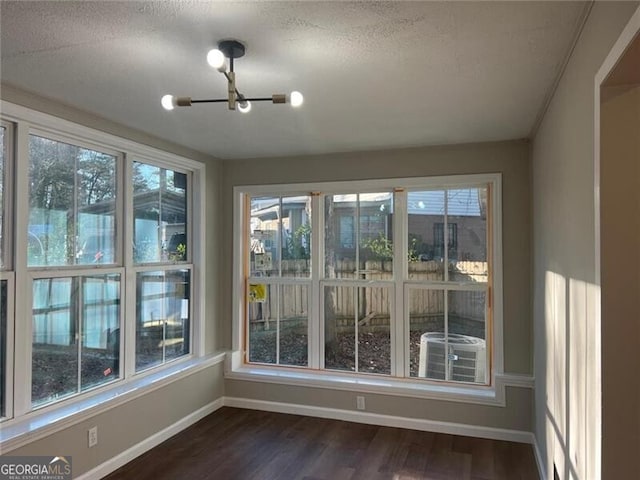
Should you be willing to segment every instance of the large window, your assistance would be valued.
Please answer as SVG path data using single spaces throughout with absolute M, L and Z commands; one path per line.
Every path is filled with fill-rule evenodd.
M 162 372 L 165 365 L 203 354 L 201 335 L 202 308 L 195 308 L 192 299 L 199 298 L 200 269 L 194 271 L 194 260 L 202 261 L 202 247 L 193 248 L 193 237 L 203 233 L 201 210 L 203 169 L 201 164 L 7 104 L 11 122 L 2 118 L 0 136 L 0 419 L 10 422 L 32 411 L 60 402 L 75 403 L 87 392 L 108 391 L 138 377 L 142 382 L 152 370 Z M 195 214 L 198 227 L 191 226 Z
M 148 162 L 132 161 L 128 166 L 131 172 L 130 195 L 133 214 L 127 227 L 118 193 L 124 189 L 118 179 L 118 169 L 123 168 L 119 156 L 36 135 L 30 135 L 29 196 L 29 242 L 27 262 L 34 273 L 32 300 L 32 379 L 31 402 L 36 407 L 122 378 L 120 357 L 125 331 L 121 308 L 123 266 L 135 271 L 135 348 L 135 373 L 161 365 L 189 354 L 191 342 L 191 271 L 189 241 L 189 174 Z M 123 258 L 123 230 L 132 231 L 131 258 Z M 69 276 L 50 278 L 50 266 L 69 267 Z M 93 273 L 96 266 L 114 268 L 114 273 L 99 275 Z
M 369 189 L 386 182 L 360 182 L 362 190 L 347 190 L 348 186 L 313 184 L 314 195 L 303 196 L 264 195 L 264 187 L 254 195 L 250 187 L 244 188 L 248 214 L 245 219 L 246 294 L 244 302 L 245 362 L 304 367 L 340 373 L 371 374 L 413 379 L 486 385 L 491 382 L 493 309 L 494 235 L 493 207 L 498 198 L 499 175 L 446 178 L 429 178 L 387 182 L 387 188 Z M 293 261 L 289 246 L 297 245 Z

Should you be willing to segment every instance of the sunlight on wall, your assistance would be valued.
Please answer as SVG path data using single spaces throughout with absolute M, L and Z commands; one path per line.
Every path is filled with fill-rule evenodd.
M 552 479 L 554 463 L 561 478 L 580 480 L 594 478 L 599 466 L 595 453 L 599 451 L 600 425 L 600 386 L 599 343 L 598 339 L 599 325 L 597 314 L 598 287 L 584 281 L 572 279 L 548 270 L 545 276 L 545 332 L 547 345 L 553 347 L 547 349 L 545 386 L 547 400 L 545 426 L 549 455 L 547 476 Z

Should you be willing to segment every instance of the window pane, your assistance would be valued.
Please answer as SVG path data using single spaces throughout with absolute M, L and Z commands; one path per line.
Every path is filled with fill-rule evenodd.
M 481 383 L 485 383 L 485 378 L 487 354 L 485 342 L 486 331 L 485 292 L 471 291 L 447 291 L 448 312 L 445 316 L 444 292 L 440 290 L 411 289 L 409 295 L 410 333 L 410 375 L 426 378 L 442 380 Z
M 4 239 L 5 233 L 4 222 L 5 218 L 4 213 L 4 201 L 5 179 L 5 172 L 6 168 L 5 163 L 7 161 L 8 157 L 7 147 L 5 142 L 6 128 L 4 127 L 0 127 L 0 268 L 4 268 L 4 254 L 5 250 L 4 245 Z
M 5 280 L 0 281 L 0 417 L 6 416 L 6 404 L 5 400 L 6 396 L 6 360 L 7 350 L 6 352 L 7 334 L 7 290 L 8 288 L 6 279 Z
M 392 232 L 393 197 L 390 192 L 325 196 L 325 277 L 330 278 L 391 278 L 393 255 Z
M 119 377 L 119 358 L 120 276 L 115 274 L 86 277 L 73 277 L 38 279 L 33 282 L 32 403 L 35 407 L 64 397 L 114 380 Z
M 116 274 L 82 278 L 82 334 L 81 357 L 81 390 L 86 390 L 119 378 L 120 331 L 120 276 Z
M 311 196 L 292 196 L 290 197 L 259 197 L 251 198 L 250 238 L 249 259 L 251 276 L 280 276 L 280 270 L 283 277 L 308 277 L 310 273 L 311 243 Z
M 380 287 L 359 288 L 355 287 L 325 287 L 325 368 L 337 370 L 355 371 L 365 373 L 391 374 L 390 340 L 390 297 L 388 288 Z
M 388 192 L 359 194 L 359 223 L 358 234 L 360 247 L 359 252 L 359 270 L 363 273 L 363 277 L 369 279 L 391 279 L 393 270 L 392 215 L 392 194 Z
M 29 146 L 30 163 L 29 168 L 29 192 L 30 208 L 28 234 L 28 266 L 51 266 L 115 262 L 115 209 L 116 187 L 116 160 L 114 156 L 37 136 L 31 134 Z
M 138 371 L 161 364 L 189 353 L 190 323 L 190 270 L 173 270 L 168 271 L 138 272 L 137 277 L 136 306 L 136 370 Z
M 306 196 L 282 197 L 282 218 L 281 222 L 282 238 L 282 277 L 308 277 L 311 272 L 310 260 L 311 256 L 311 196 Z
M 306 285 L 281 285 L 280 288 L 281 293 L 280 298 L 279 321 L 279 364 L 288 365 L 304 366 L 308 365 L 308 312 L 309 290 Z
M 78 346 L 76 339 L 78 322 L 76 309 L 78 292 L 77 283 L 72 277 L 33 280 L 33 323 L 32 368 L 32 405 L 36 406 L 53 401 L 78 391 L 78 369 L 79 365 Z
M 188 257 L 187 248 L 188 244 L 187 231 L 187 175 L 182 173 L 138 162 L 133 162 L 133 172 L 134 236 L 134 259 L 135 263 L 185 261 Z
M 275 364 L 277 360 L 278 329 L 277 320 L 277 285 L 253 284 L 249 288 L 248 318 L 249 322 L 249 361 L 251 362 Z
M 358 319 L 357 323 L 358 341 L 357 357 L 358 361 L 358 371 L 364 373 L 391 374 L 391 349 L 390 326 L 390 289 L 381 287 L 358 288 Z
M 250 266 L 251 276 L 279 276 L 280 243 L 279 229 L 281 214 L 280 201 L 280 197 L 268 197 L 264 198 L 251 198 L 250 238 Z
M 486 292 L 470 291 L 448 291 L 448 322 L 449 332 L 448 339 L 450 380 L 466 382 L 485 383 L 485 375 L 487 362 L 486 337 Z
M 413 280 L 436 281 L 444 281 L 444 236 L 445 192 L 441 190 L 409 192 L 407 200 L 408 222 L 408 270 L 409 278 Z
M 325 265 L 325 277 L 330 278 L 355 278 L 356 263 L 357 259 L 356 255 L 357 233 L 355 226 L 357 203 L 357 195 L 329 195 L 325 197 L 325 237 L 324 241 Z
M 356 371 L 355 324 L 355 317 L 357 298 L 357 289 L 353 287 L 324 287 L 324 313 L 325 335 L 325 369 Z
M 442 340 L 444 336 L 444 317 L 445 309 L 444 294 L 443 290 L 410 289 L 408 299 L 409 320 L 410 326 L 409 343 L 410 376 L 445 380 L 445 350 Z
M 448 190 L 448 242 L 449 276 L 450 281 L 487 282 L 488 271 L 487 252 L 487 187 L 466 189 Z

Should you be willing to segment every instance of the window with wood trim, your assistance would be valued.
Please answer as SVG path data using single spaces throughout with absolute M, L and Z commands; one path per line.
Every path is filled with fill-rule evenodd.
M 244 236 L 246 270 L 244 303 L 245 361 L 251 364 L 306 367 L 340 373 L 382 375 L 428 381 L 442 381 L 485 385 L 491 383 L 493 311 L 491 307 L 496 233 L 492 215 L 496 201 L 499 175 L 416 179 L 388 181 L 385 188 L 367 189 L 367 182 L 356 182 L 363 188 L 349 190 L 339 184 L 313 184 L 308 187 L 316 194 L 268 195 L 266 187 L 243 188 L 245 205 Z M 291 245 L 298 245 L 297 254 L 292 256 Z M 384 185 L 385 181 L 372 182 L 372 186 Z M 287 185 L 277 187 L 286 193 Z M 292 184 L 292 192 L 301 187 Z

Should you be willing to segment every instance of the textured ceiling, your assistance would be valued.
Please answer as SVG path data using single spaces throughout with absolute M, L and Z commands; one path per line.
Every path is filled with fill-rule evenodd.
M 235 158 L 345 151 L 522 138 L 529 135 L 572 43 L 585 2 L 198 2 L 181 0 L 157 2 L 51 1 L 0 2 L 1 82 L 28 90 L 220 158 Z M 225 78 L 206 64 L 206 52 L 227 37 L 244 41 L 248 54 L 235 62 L 238 88 L 248 96 L 268 96 L 300 89 L 305 95 L 305 105 L 299 109 L 265 103 L 255 105 L 250 115 L 231 112 L 222 104 L 199 105 L 165 112 L 158 101 L 166 93 L 203 98 L 226 96 Z

